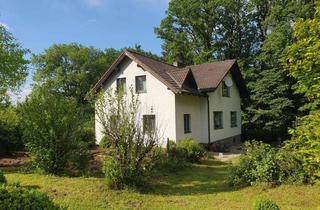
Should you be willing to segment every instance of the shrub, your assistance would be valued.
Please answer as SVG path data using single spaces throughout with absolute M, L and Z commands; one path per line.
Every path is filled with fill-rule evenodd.
M 176 150 L 177 158 L 182 159 L 183 159 L 188 162 L 195 163 L 196 163 L 200 162 L 201 158 L 203 158 L 205 154 L 205 152 L 204 148 L 200 144 L 196 142 L 192 139 L 183 139 L 179 141 L 176 146 Z
M 24 188 L 12 186 L 2 185 L 0 185 L 0 209 L 39 209 L 57 210 L 61 208 L 60 207 L 52 202 L 47 195 L 44 194 L 34 190 L 29 190 Z
M 160 150 L 158 144 L 158 138 L 156 128 L 153 130 L 147 128 L 143 129 L 138 121 L 139 117 L 137 115 L 139 107 L 139 102 L 137 97 L 131 89 L 131 98 L 126 98 L 130 96 L 119 93 L 107 92 L 107 95 L 101 95 L 96 102 L 96 111 L 98 119 L 103 129 L 104 138 L 103 145 L 106 149 L 104 161 L 104 172 L 110 186 L 119 189 L 127 186 L 132 187 L 141 186 L 145 184 L 146 179 L 150 174 L 159 158 Z
M 0 184 L 6 183 L 6 179 L 3 173 L 2 172 L 1 170 L 0 173 Z
M 31 154 L 33 160 L 33 164 L 39 169 L 51 174 L 59 174 L 63 172 L 68 165 L 76 165 L 72 160 L 78 160 L 82 155 L 86 155 L 87 145 L 80 140 L 79 133 L 82 116 L 75 101 L 70 99 L 67 99 L 62 96 L 43 90 L 38 92 L 33 92 L 33 94 L 21 107 L 21 112 L 22 124 L 25 140 L 26 138 L 26 147 Z
M 280 208 L 277 204 L 270 200 L 266 199 L 261 199 L 257 201 L 254 207 L 254 210 L 280 210 Z
M 241 187 L 251 185 L 258 183 L 266 183 L 277 184 L 291 182 L 305 182 L 306 178 L 306 174 L 303 169 L 300 161 L 291 153 L 287 151 L 283 150 L 279 150 L 261 142 L 253 141 L 251 142 L 246 142 L 244 146 L 244 154 L 240 158 L 239 162 L 231 168 L 229 179 L 230 185 Z
M 307 116 L 304 117 L 298 120 L 298 124 L 295 128 L 290 130 L 292 136 L 291 140 L 286 142 L 284 148 L 289 151 L 293 153 L 295 157 L 297 157 L 303 164 L 304 169 L 308 174 L 310 181 L 315 182 L 320 182 L 320 111 L 316 111 Z
M 82 142 L 87 143 L 87 145 L 91 148 L 95 146 L 96 146 L 95 135 L 95 131 L 92 124 L 92 126 L 86 125 L 85 125 L 81 126 L 81 127 L 79 135 Z
M 19 128 L 19 120 L 18 118 L 16 109 L 10 106 L 3 108 L 1 106 L 0 113 L 0 154 L 7 154 L 23 148 L 22 135 L 22 134 Z

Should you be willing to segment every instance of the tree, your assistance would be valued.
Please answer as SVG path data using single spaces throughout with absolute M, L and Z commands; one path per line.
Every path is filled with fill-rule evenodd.
M 287 56 L 283 61 L 290 74 L 297 80 L 297 84 L 295 86 L 297 92 L 304 95 L 308 99 L 308 103 L 303 108 L 310 110 L 310 114 L 299 119 L 296 126 L 290 130 L 292 136 L 291 140 L 286 143 L 285 148 L 291 151 L 303 161 L 305 169 L 313 180 L 320 182 L 320 99 L 320 57 L 319 53 L 320 47 L 320 3 L 318 3 L 316 12 L 314 18 L 309 18 L 305 20 L 301 19 L 297 21 L 294 27 L 294 40 L 292 44 L 287 47 Z
M 165 57 L 168 62 L 178 61 L 186 65 L 190 64 L 207 62 L 213 60 L 220 59 L 236 58 L 240 59 L 244 65 L 248 65 L 248 58 L 254 54 L 255 27 L 250 20 L 250 16 L 248 12 L 250 6 L 247 1 L 237 0 L 215 0 L 211 1 L 207 0 L 172 0 L 169 5 L 166 18 L 161 21 L 161 25 L 154 30 L 160 39 L 164 40 L 163 48 Z
M 128 95 L 110 90 L 105 93 L 101 93 L 96 100 L 96 113 L 98 121 L 102 128 L 104 137 L 102 145 L 106 147 L 104 163 L 104 171 L 111 187 L 122 188 L 126 186 L 138 186 L 143 184 L 146 177 L 150 175 L 150 172 L 153 168 L 159 155 L 157 130 L 147 129 L 150 126 L 145 126 L 143 130 L 140 122 L 139 109 L 139 103 L 138 96 L 134 94 L 131 87 L 130 93 Z
M 83 115 L 79 112 L 78 105 L 74 99 L 67 99 L 63 96 L 44 89 L 40 91 L 34 91 L 24 104 L 20 105 L 20 116 L 22 120 L 22 126 L 27 149 L 30 153 L 36 167 L 44 172 L 52 174 L 59 174 L 63 172 L 65 168 L 71 164 L 80 164 L 86 154 L 87 145 L 80 140 L 79 135 L 80 127 Z
M 7 29 L 2 25 L 0 25 L 0 84 L 0 105 L 8 101 L 8 90 L 16 90 L 19 86 L 23 84 L 27 75 L 27 67 L 28 61 L 24 58 L 28 51 L 21 46 Z
M 293 38 L 294 36 L 294 42 L 287 47 L 287 55 L 284 60 L 284 64 L 289 71 L 290 75 L 296 79 L 298 83 L 294 86 L 298 94 L 304 94 L 307 99 L 309 103 L 304 107 L 313 110 L 318 110 L 320 107 L 320 53 L 319 55 L 320 47 L 320 4 L 318 4 L 316 14 L 314 18 L 305 20 L 301 19 L 295 24 Z
M 244 127 L 246 130 L 253 129 L 262 129 L 272 133 L 276 137 L 286 137 L 287 128 L 293 125 L 297 115 L 299 115 L 299 108 L 304 101 L 302 95 L 294 94 L 293 86 L 297 82 L 289 75 L 287 70 L 283 67 L 282 62 L 285 56 L 284 50 L 292 41 L 292 22 L 295 22 L 297 18 L 308 17 L 313 15 L 313 1 L 269 1 L 268 8 L 263 15 L 264 19 L 257 25 L 261 25 L 260 33 L 264 39 L 262 43 L 260 51 L 256 59 L 256 76 L 255 80 L 249 82 L 248 86 L 251 90 L 251 101 L 247 107 L 246 116 L 244 122 Z
M 120 53 L 114 49 L 108 49 L 104 52 L 92 47 L 87 47 L 77 44 L 57 44 L 59 45 L 54 45 L 44 51 L 45 53 L 38 55 L 34 55 L 32 58 L 32 63 L 36 70 L 34 77 L 37 86 L 48 89 L 57 93 L 61 94 L 67 98 L 74 98 L 81 105 L 86 104 L 85 96 L 117 57 Z

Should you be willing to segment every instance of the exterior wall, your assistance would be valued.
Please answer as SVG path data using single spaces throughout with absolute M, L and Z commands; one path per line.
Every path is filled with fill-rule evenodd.
M 176 101 L 176 111 L 175 115 L 176 121 L 176 131 L 177 135 L 175 140 L 178 141 L 184 138 L 192 138 L 200 143 L 208 143 L 208 132 L 207 109 L 207 98 L 198 96 L 186 95 L 176 95 L 175 99 Z M 191 120 L 191 133 L 184 133 L 184 114 L 190 114 Z
M 114 91 L 116 88 L 116 78 L 126 78 L 126 83 L 127 93 L 129 92 L 129 88 L 132 87 L 135 92 L 135 76 L 146 75 L 146 93 L 141 93 L 139 96 L 140 104 L 141 102 L 140 109 L 138 115 L 141 119 L 142 124 L 142 115 L 147 114 L 154 114 L 155 116 L 156 126 L 162 141 L 164 141 L 160 144 L 165 145 L 167 138 L 172 139 L 176 139 L 175 111 L 175 96 L 173 92 L 169 90 L 165 85 L 153 76 L 148 72 L 137 66 L 137 63 L 129 59 L 125 59 L 119 67 L 119 71 L 110 78 L 107 82 L 104 88 L 104 92 L 111 87 Z M 98 144 L 102 138 L 101 126 L 97 119 L 96 115 L 95 127 L 96 131 L 96 139 Z
M 222 82 L 214 92 L 208 93 L 209 97 L 210 105 L 210 137 L 211 143 L 221 140 L 240 135 L 241 133 L 241 103 L 240 94 L 238 89 L 234 81 L 230 91 L 230 97 L 222 97 Z M 214 128 L 213 111 L 223 111 L 223 129 L 219 129 L 215 130 Z M 231 127 L 231 117 L 230 111 L 237 111 L 237 127 Z

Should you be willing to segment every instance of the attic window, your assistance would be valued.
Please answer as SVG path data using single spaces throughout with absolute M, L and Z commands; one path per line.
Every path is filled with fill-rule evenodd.
M 144 93 L 148 92 L 146 90 L 146 77 L 145 75 L 143 76 L 136 76 L 135 79 L 136 93 Z
M 116 82 L 117 90 L 118 93 L 126 93 L 126 78 L 118 78 Z
M 222 96 L 225 97 L 230 97 L 230 87 L 227 86 L 225 82 L 226 81 L 222 81 Z

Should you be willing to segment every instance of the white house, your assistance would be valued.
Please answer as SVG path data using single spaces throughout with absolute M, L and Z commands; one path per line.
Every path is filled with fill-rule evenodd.
M 210 144 L 219 141 L 228 143 L 239 142 L 241 138 L 241 98 L 247 97 L 247 92 L 246 87 L 238 66 L 236 60 L 227 60 L 219 62 L 197 65 L 182 67 L 165 63 L 135 52 L 125 50 L 118 58 L 97 83 L 93 89 L 96 92 L 101 91 L 105 91 L 109 88 L 123 88 L 128 89 L 131 85 L 139 96 L 141 105 L 140 109 L 142 123 L 152 123 L 160 132 L 164 142 L 168 139 L 176 141 L 185 138 L 192 138 L 203 144 Z M 96 138 L 98 143 L 102 138 L 101 126 L 96 118 Z

